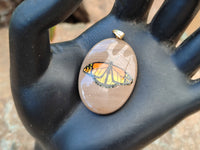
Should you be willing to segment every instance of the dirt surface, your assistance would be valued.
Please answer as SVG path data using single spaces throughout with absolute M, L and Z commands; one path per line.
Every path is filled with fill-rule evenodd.
M 7 26 L 9 23 L 10 18 L 13 11 L 16 7 L 16 6 L 22 2 L 24 0 L 0 0 L 0 27 L 5 26 Z
M 10 90 L 9 71 L 9 57 L 8 34 L 8 28 L 2 28 L 0 31 L 1 38 L 0 41 L 0 99 L 0 150 L 33 150 L 34 140 L 28 133 L 24 128 L 17 114 L 12 98 Z M 199 150 L 200 148 L 200 112 L 195 113 L 197 114 L 192 115 L 180 123 L 169 131 L 164 135 L 145 148 L 144 150 Z M 61 24 L 56 27 L 56 35 L 53 41 L 54 42 L 64 41 L 72 39 L 76 37 L 90 26 L 95 22 L 107 14 L 112 6 L 114 0 L 101 0 L 103 1 L 84 0 L 86 1 L 89 12 L 92 22 L 87 24 L 74 24 L 76 25 L 68 24 Z M 195 21 L 191 28 L 186 32 L 188 35 L 199 25 L 197 21 Z M 156 7 L 152 10 L 151 16 L 153 16 L 153 12 L 155 13 L 159 5 L 160 1 L 157 1 Z M 97 6 L 96 8 L 93 6 Z

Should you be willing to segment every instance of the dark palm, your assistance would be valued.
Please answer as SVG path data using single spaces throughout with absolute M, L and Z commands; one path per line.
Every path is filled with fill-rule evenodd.
M 117 0 L 110 14 L 73 41 L 51 45 L 51 52 L 48 37 L 48 28 L 58 23 L 70 15 L 74 9 L 78 6 L 80 0 L 49 0 L 48 2 L 41 0 L 26 0 L 18 7 L 13 15 L 10 27 L 11 78 L 12 90 L 16 106 L 19 114 L 25 126 L 28 130 L 44 148 L 49 149 L 68 150 L 87 150 L 106 149 L 119 150 L 138 149 L 145 146 L 187 116 L 200 108 L 200 88 L 198 82 L 193 83 L 189 81 L 189 75 L 193 73 L 198 67 L 200 63 L 200 37 L 199 30 L 195 33 L 179 47 L 175 50 L 175 45 L 185 28 L 199 9 L 200 0 L 170 0 L 166 1 L 149 26 L 145 23 L 152 0 Z M 113 114 L 104 116 L 94 114 L 88 110 L 81 102 L 78 92 L 78 76 L 81 64 L 85 56 L 92 46 L 103 39 L 113 37 L 112 32 L 113 29 L 119 29 L 126 33 L 124 40 L 131 45 L 136 54 L 138 62 L 138 76 L 136 85 L 132 95 L 123 108 Z

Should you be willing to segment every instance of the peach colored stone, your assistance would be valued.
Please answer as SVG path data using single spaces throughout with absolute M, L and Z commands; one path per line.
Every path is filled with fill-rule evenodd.
M 86 107 L 90 110 L 96 113 L 101 114 L 108 114 L 113 112 L 121 108 L 128 99 L 134 87 L 136 81 L 137 75 L 137 62 L 135 54 L 133 50 L 127 43 L 122 40 L 111 38 L 109 39 L 106 39 L 98 43 L 90 50 L 85 59 L 80 70 L 79 79 L 79 92 L 82 100 Z

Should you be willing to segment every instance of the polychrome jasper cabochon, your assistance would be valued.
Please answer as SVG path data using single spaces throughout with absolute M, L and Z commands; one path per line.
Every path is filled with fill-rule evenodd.
M 122 40 L 117 39 L 113 38 L 109 38 L 99 42 L 89 51 L 83 62 L 80 70 L 79 79 L 79 91 L 82 101 L 88 109 L 96 113 L 101 114 L 108 114 L 113 112 L 117 110 L 123 106 L 128 99 L 133 90 L 136 81 L 137 75 L 137 62 L 135 54 L 133 50 L 127 43 Z

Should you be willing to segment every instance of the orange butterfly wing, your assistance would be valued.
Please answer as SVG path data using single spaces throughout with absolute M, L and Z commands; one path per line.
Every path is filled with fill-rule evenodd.
M 112 64 L 112 62 L 110 63 L 98 62 L 93 63 L 88 65 L 92 66 L 90 74 L 93 78 L 96 83 L 97 84 L 104 87 L 108 88 L 112 88 L 118 85 L 127 85 L 131 84 L 133 80 L 132 79 L 128 73 L 127 73 L 122 69 Z

